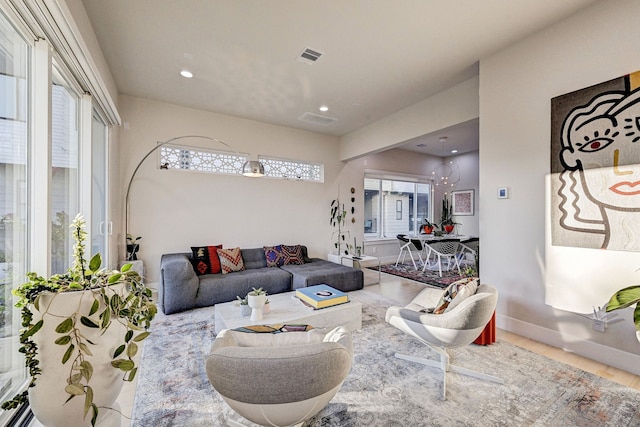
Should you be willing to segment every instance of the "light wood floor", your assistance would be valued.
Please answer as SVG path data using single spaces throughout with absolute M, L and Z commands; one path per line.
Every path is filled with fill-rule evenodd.
M 640 377 L 635 375 L 554 347 L 505 331 L 498 329 L 497 334 L 498 339 L 508 342 L 534 352 L 605 378 L 640 391 Z M 380 284 L 365 285 L 366 290 L 376 292 L 401 304 L 405 304 L 412 300 L 424 287 L 424 285 L 413 281 L 382 273 Z M 118 400 L 122 413 L 127 416 L 131 416 L 135 391 L 135 383 L 126 383 Z M 378 279 L 378 273 L 365 269 L 365 283 L 375 283 Z M 130 420 L 123 417 L 122 426 L 130 426 Z
M 499 329 L 496 332 L 498 339 L 502 340 L 558 361 L 575 367 L 623 385 L 640 391 L 640 376 L 615 368 L 561 349 L 514 334 L 510 332 Z M 405 304 L 411 301 L 425 286 L 413 281 L 382 273 L 380 284 L 367 285 L 364 289 L 376 292 L 400 303 Z M 377 273 L 370 270 L 365 270 L 365 283 L 374 283 L 377 279 Z

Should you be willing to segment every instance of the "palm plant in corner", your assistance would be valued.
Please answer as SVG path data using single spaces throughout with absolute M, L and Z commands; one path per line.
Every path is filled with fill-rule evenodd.
M 22 324 L 20 335 L 21 348 L 31 379 L 28 390 L 3 403 L 2 409 L 15 408 L 28 400 L 37 419 L 45 426 L 94 426 L 104 418 L 103 408 L 112 408 L 125 380 L 132 381 L 137 373 L 135 358 L 138 352 L 138 344 L 150 334 L 148 328 L 158 309 L 151 300 L 151 290 L 144 285 L 140 276 L 127 264 L 119 270 L 100 269 L 102 263 L 100 253 L 93 256 L 87 265 L 84 257 L 86 233 L 84 220 L 78 214 L 71 226 L 75 242 L 73 264 L 66 273 L 52 276 L 46 279 L 34 273 L 27 273 L 28 282 L 13 290 L 18 299 L 16 306 L 21 308 Z

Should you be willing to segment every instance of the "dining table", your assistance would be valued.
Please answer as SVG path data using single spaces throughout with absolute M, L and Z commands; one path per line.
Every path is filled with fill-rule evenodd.
M 423 272 L 427 269 L 432 270 L 440 270 L 442 267 L 436 259 L 430 262 L 431 253 L 431 249 L 428 244 L 432 242 L 436 242 L 440 240 L 449 240 L 453 239 L 462 242 L 471 238 L 472 236 L 468 235 L 454 234 L 444 234 L 437 236 L 434 234 L 413 234 L 415 235 L 406 236 L 411 239 L 416 239 L 421 241 L 423 253 L 425 251 L 424 263 L 422 269 Z M 447 265 L 447 270 L 451 268 L 451 264 L 450 261 Z

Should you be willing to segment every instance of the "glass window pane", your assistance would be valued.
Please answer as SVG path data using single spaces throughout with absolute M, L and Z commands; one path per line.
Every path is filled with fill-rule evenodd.
M 28 142 L 27 123 L 27 84 L 29 47 L 0 13 L 0 220 L 0 401 L 4 401 L 15 393 L 24 383 L 27 377 L 23 359 L 18 350 L 19 346 L 18 337 L 21 324 L 19 310 L 14 307 L 11 290 L 25 281 L 27 257 L 27 149 Z M 7 416 L 4 411 L 0 411 L 0 425 L 4 422 Z
M 364 177 L 364 235 L 366 239 L 377 238 L 394 238 L 398 234 L 419 234 L 423 219 L 432 217 L 431 184 Z
M 379 236 L 378 226 L 380 217 L 380 180 L 378 179 L 365 178 L 364 183 L 364 230 L 365 238 L 371 238 Z
M 107 176 L 107 128 L 100 118 L 94 114 L 92 121 L 92 206 L 91 247 L 90 256 L 100 252 L 102 256 L 103 266 L 107 265 L 107 258 L 108 254 L 107 247 L 107 216 L 106 206 L 107 196 L 106 192 Z
M 69 223 L 79 211 L 78 194 L 78 98 L 62 84 L 53 84 L 52 89 L 52 188 L 51 192 L 52 246 L 51 272 L 55 274 L 64 273 L 71 263 L 73 244 L 69 230 Z

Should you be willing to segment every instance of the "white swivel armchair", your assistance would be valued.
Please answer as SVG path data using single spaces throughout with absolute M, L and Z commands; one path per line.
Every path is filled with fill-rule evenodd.
M 246 419 L 263 426 L 284 426 L 299 425 L 322 410 L 337 393 L 351 368 L 353 351 L 350 332 L 341 326 L 331 331 L 315 329 L 306 332 L 264 333 L 249 333 L 225 329 L 219 333 L 205 362 L 207 375 L 212 386 L 232 409 Z M 232 425 L 243 425 L 229 420 Z
M 417 339 L 440 354 L 440 361 L 421 358 L 395 353 L 397 358 L 440 368 L 443 372 L 443 399 L 446 399 L 446 382 L 447 370 L 498 383 L 504 383 L 503 379 L 451 364 L 447 349 L 464 346 L 472 343 L 481 333 L 493 315 L 497 302 L 498 294 L 494 287 L 487 285 L 481 285 L 477 287 L 462 289 L 449 301 L 441 291 L 430 288 L 425 289 L 413 299 L 411 303 L 404 307 L 394 306 L 388 308 L 386 315 L 386 322 Z M 440 314 L 434 314 L 433 309 L 444 312 Z

